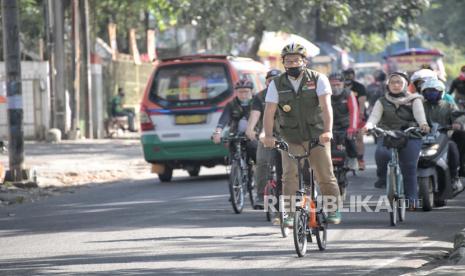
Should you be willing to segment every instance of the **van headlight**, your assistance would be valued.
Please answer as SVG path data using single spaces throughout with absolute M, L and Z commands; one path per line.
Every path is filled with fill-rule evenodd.
M 439 144 L 435 144 L 432 146 L 421 150 L 420 155 L 420 156 L 425 157 L 433 156 L 433 155 L 437 154 L 439 148 Z

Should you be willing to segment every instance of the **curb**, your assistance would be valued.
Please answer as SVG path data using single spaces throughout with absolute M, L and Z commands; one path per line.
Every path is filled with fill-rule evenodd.
M 465 265 L 465 228 L 459 232 L 455 234 L 454 239 L 454 247 L 449 257 L 449 261 L 454 264 L 457 265 Z

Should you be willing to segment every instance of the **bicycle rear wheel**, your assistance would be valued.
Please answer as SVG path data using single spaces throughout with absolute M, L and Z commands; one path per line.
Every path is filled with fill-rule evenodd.
M 239 162 L 235 161 L 231 164 L 231 170 L 229 180 L 229 187 L 231 199 L 232 206 L 234 211 L 238 214 L 242 212 L 244 205 L 244 192 L 245 194 L 244 188 L 242 182 L 242 174 Z
M 305 256 L 307 249 L 307 224 L 308 220 L 307 217 L 308 217 L 305 211 L 301 209 L 300 209 L 295 212 L 294 219 L 293 232 L 295 249 L 298 256 L 301 257 Z
M 264 189 L 264 197 L 265 195 L 264 202 L 264 206 L 267 208 L 266 213 L 266 217 L 267 221 L 271 221 L 271 218 L 274 217 L 276 210 L 274 210 L 275 206 L 274 205 L 270 205 L 269 197 L 274 197 L 276 193 L 276 185 L 273 179 L 272 181 L 268 181 L 268 182 Z M 272 198 L 272 202 L 274 202 L 276 198 Z

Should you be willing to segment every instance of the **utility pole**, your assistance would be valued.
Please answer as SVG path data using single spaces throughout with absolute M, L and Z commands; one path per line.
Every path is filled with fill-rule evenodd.
M 72 11 L 73 45 L 73 67 L 74 75 L 73 73 L 74 85 L 74 101 L 72 112 L 71 130 L 76 131 L 80 128 L 80 91 L 81 61 L 80 32 L 80 23 L 79 0 L 72 0 Z
M 67 112 L 66 105 L 68 104 L 66 100 L 65 77 L 65 64 L 64 41 L 64 12 L 63 1 L 57 1 L 51 1 L 53 13 L 51 15 L 54 21 L 53 28 L 53 38 L 54 44 L 53 50 L 55 58 L 54 63 L 55 70 L 50 73 L 55 74 L 55 91 L 56 117 L 55 119 L 56 127 L 61 130 L 63 136 L 65 135 L 69 129 L 69 125 L 67 123 Z
M 57 128 L 56 121 L 56 113 L 55 96 L 56 92 L 55 71 L 55 64 L 54 41 L 54 37 L 53 28 L 54 22 L 52 6 L 52 0 L 44 0 L 44 12 L 46 20 L 45 24 L 46 44 L 46 57 L 49 63 L 50 85 L 50 128 Z
M 79 3 L 80 14 L 81 34 L 81 38 L 82 46 L 81 44 L 83 67 L 82 82 L 82 86 L 84 89 L 85 113 L 85 124 L 86 128 L 85 133 L 87 138 L 93 138 L 92 108 L 92 77 L 91 72 L 90 49 L 90 45 L 89 26 L 88 17 L 89 11 L 88 0 L 80 0 Z
M 17 0 L 2 0 L 3 38 L 3 44 L 6 73 L 7 95 L 7 117 L 9 128 L 9 178 L 8 180 L 19 183 L 24 181 L 23 167 L 24 159 L 23 115 L 22 85 L 21 78 L 20 50 L 19 41 L 19 12 Z

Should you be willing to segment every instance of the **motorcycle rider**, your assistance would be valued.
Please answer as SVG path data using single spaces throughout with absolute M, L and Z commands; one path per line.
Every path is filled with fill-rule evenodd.
M 445 88 L 444 84 L 440 81 L 435 79 L 430 79 L 423 83 L 421 88 L 421 92 L 425 99 L 424 106 L 426 117 L 429 123 L 437 123 L 441 126 L 446 126 L 451 125 L 454 131 L 465 130 L 465 115 L 458 118 L 453 117 L 452 112 L 458 110 L 457 106 L 446 102 L 442 98 Z M 460 165 L 460 154 L 457 145 L 453 140 L 449 140 L 448 162 L 450 170 L 453 188 L 454 192 L 459 192 L 463 190 L 463 186 L 460 180 L 458 172 Z
M 423 83 L 429 79 L 434 79 L 439 80 L 437 73 L 432 70 L 432 69 L 427 68 L 423 68 L 413 73 L 410 79 L 412 88 L 411 86 L 410 89 L 412 93 L 418 92 L 416 93 L 421 93 L 421 91 Z M 442 99 L 447 102 L 452 104 L 456 104 L 454 98 L 450 95 L 446 93 L 443 93 L 443 97 Z

